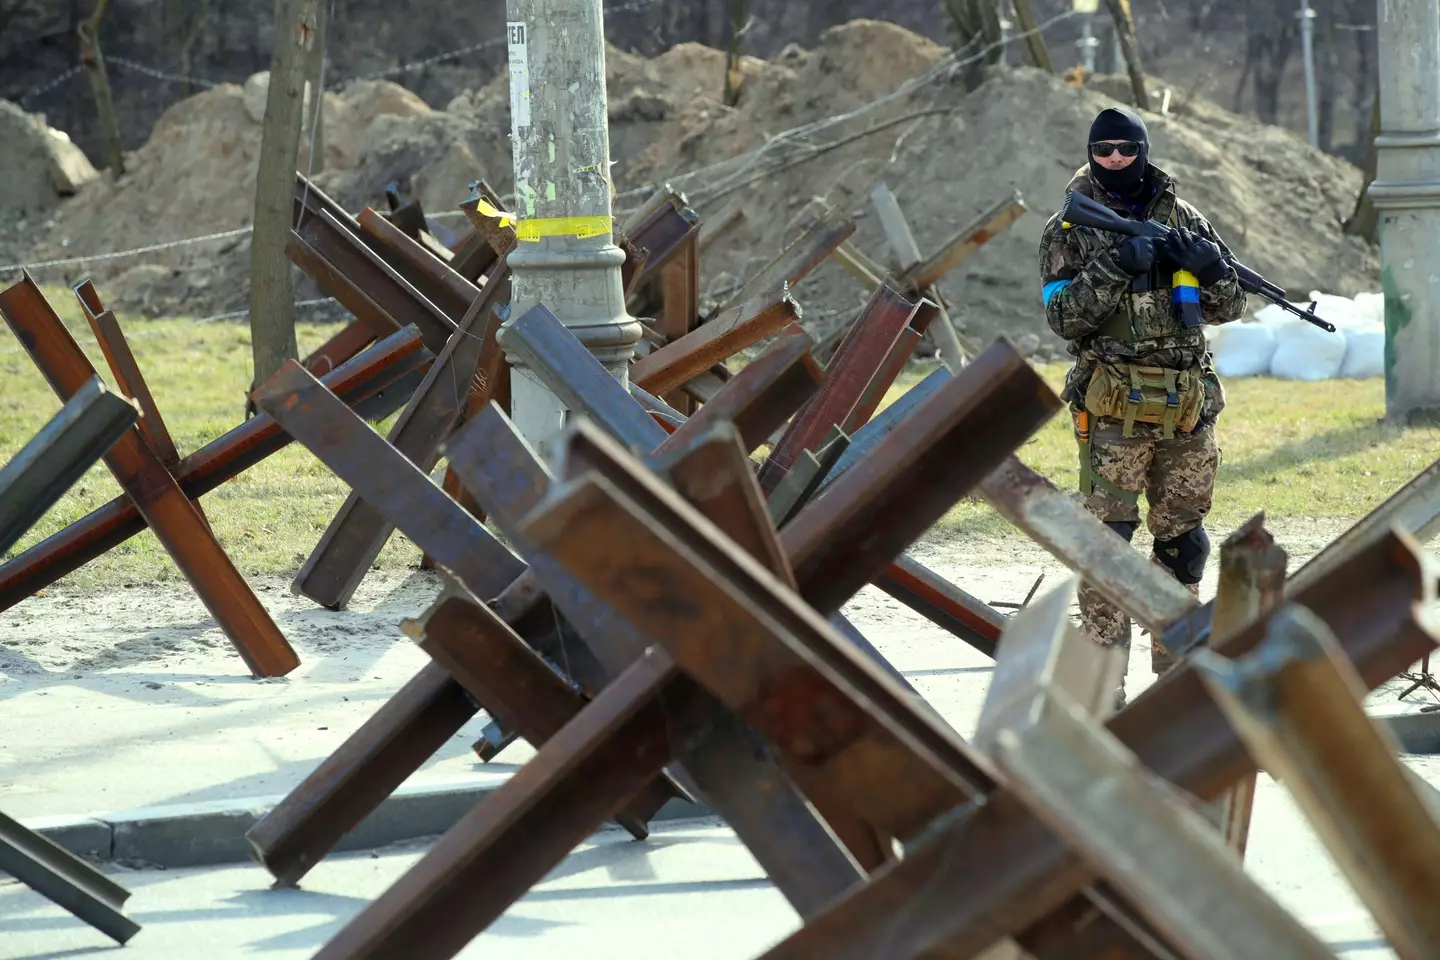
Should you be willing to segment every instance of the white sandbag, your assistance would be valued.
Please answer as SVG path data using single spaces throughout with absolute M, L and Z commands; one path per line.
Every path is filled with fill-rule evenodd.
M 1315 303 L 1314 312 L 1320 317 L 1334 324 L 1341 333 L 1364 328 L 1373 322 L 1368 311 L 1351 298 L 1327 294 L 1317 291 L 1311 291 L 1309 299 Z M 1308 307 L 1308 303 L 1297 304 L 1302 309 Z
M 1373 323 L 1383 325 L 1384 319 L 1384 297 L 1382 293 L 1363 292 L 1356 295 L 1354 299 L 1357 309 L 1368 319 Z
M 1216 370 L 1221 377 L 1230 378 L 1248 377 L 1265 375 L 1270 371 L 1273 355 L 1276 349 L 1276 341 L 1273 325 L 1263 322 L 1236 322 L 1216 328 L 1224 333 L 1210 343 Z
M 1316 381 L 1334 378 L 1339 372 L 1347 350 L 1346 336 L 1341 332 L 1329 333 L 1299 318 L 1293 318 L 1274 327 L 1276 347 L 1271 360 L 1271 375 L 1280 379 Z
M 1273 327 L 1288 321 L 1292 315 L 1276 304 L 1267 303 L 1267 305 L 1255 311 L 1253 315 L 1253 321 Z
M 1383 325 L 1371 324 L 1364 328 L 1347 331 L 1345 335 L 1347 344 L 1345 356 L 1339 374 L 1340 378 L 1363 379 L 1381 377 L 1384 373 L 1384 349 L 1385 335 Z

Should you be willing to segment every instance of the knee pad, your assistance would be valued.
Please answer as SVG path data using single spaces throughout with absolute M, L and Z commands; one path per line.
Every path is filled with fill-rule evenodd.
M 1199 526 L 1173 539 L 1154 542 L 1154 556 L 1171 571 L 1179 582 L 1186 585 L 1200 583 L 1210 549 L 1210 540 L 1203 526 Z
M 1138 526 L 1138 521 L 1104 521 L 1105 525 L 1122 537 L 1127 543 L 1131 542 Z

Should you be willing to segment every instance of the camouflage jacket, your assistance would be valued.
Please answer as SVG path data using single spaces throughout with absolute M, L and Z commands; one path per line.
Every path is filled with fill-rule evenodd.
M 1110 249 L 1126 237 L 1085 227 L 1063 228 L 1058 214 L 1049 220 L 1042 234 L 1039 252 L 1041 279 L 1048 325 L 1064 339 L 1077 362 L 1067 377 L 1064 398 L 1079 407 L 1097 362 L 1126 362 L 1183 370 L 1199 365 L 1204 372 L 1206 395 L 1200 426 L 1213 423 L 1225 405 L 1224 393 L 1212 364 L 1202 328 L 1184 328 L 1173 310 L 1169 276 L 1152 271 L 1150 291 L 1131 291 L 1131 277 L 1118 268 Z M 1089 196 L 1130 219 L 1145 218 L 1184 227 L 1216 242 L 1228 254 L 1228 249 L 1198 210 L 1176 196 L 1173 179 L 1152 165 L 1146 181 L 1154 185 L 1154 194 L 1142 210 L 1132 208 L 1090 180 L 1087 166 L 1077 171 L 1068 188 Z M 1242 317 L 1247 298 L 1231 268 L 1224 279 L 1200 291 L 1201 309 L 1205 324 L 1222 324 Z M 1102 335 L 1099 331 L 1117 312 L 1129 319 L 1130 340 Z

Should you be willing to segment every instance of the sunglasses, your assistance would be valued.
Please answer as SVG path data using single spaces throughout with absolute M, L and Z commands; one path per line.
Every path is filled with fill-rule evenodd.
M 1138 142 L 1128 141 L 1117 144 L 1106 142 L 1095 142 L 1090 144 L 1090 149 L 1093 155 L 1098 158 L 1107 158 L 1117 151 L 1123 157 L 1132 158 L 1138 156 L 1141 150 L 1141 146 Z

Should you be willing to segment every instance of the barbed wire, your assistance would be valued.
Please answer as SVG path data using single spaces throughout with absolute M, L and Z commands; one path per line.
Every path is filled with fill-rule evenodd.
M 16 102 L 20 106 L 24 106 L 32 99 L 56 88 L 81 73 L 84 68 L 80 65 L 75 65 L 54 77 L 50 80 L 31 88 L 19 97 Z
M 116 259 L 189 245 L 243 236 L 252 232 L 253 227 L 248 226 L 221 232 L 157 243 L 125 250 L 27 263 L 17 263 L 0 265 L 0 274 L 25 269 L 37 269 L 60 266 L 65 266 Z
M 198 324 L 205 324 L 224 320 L 244 318 L 250 316 L 250 308 L 236 310 L 220 313 L 201 318 L 197 318 L 192 321 Z M 296 301 L 293 307 L 300 308 L 306 308 L 338 301 L 333 297 L 322 297 Z
M 967 56 L 961 56 L 966 48 L 948 53 L 923 73 L 906 81 L 891 92 L 848 111 L 806 123 L 777 134 L 753 151 L 668 178 L 664 182 L 678 184 L 721 171 L 738 164 L 739 169 L 714 182 L 708 183 L 697 195 L 717 196 L 729 192 L 728 187 L 742 178 L 769 154 L 780 148 L 795 146 L 804 153 L 813 153 L 827 146 L 803 143 L 811 136 L 865 115 L 882 106 L 908 96 L 916 90 L 962 68 L 981 61 L 991 52 L 1044 31 L 1058 23 L 1078 15 L 1072 8 L 1052 17 L 1030 30 L 1015 34 L 992 43 Z M 655 183 L 616 194 L 616 201 L 647 196 L 656 189 Z
M 170 72 L 150 66 L 125 58 L 107 55 L 103 58 L 106 64 L 113 64 L 127 70 L 167 82 L 184 83 L 207 88 L 218 86 L 217 82 L 201 77 Z
M 418 72 L 440 63 L 462 58 L 476 52 L 506 45 L 505 37 L 499 37 L 455 48 L 418 60 L 370 73 L 356 75 L 333 82 L 324 88 L 330 91 L 336 91 L 353 82 L 381 79 Z M 181 74 L 131 59 L 107 54 L 103 57 L 105 63 L 117 66 L 124 70 L 166 82 L 185 83 L 209 89 L 231 81 L 217 80 L 190 74 Z M 29 89 L 16 100 L 17 105 L 24 106 L 32 99 L 49 92 L 83 72 L 83 66 L 75 65 L 43 83 Z M 645 9 L 676 0 L 633 0 L 627 3 L 608 6 L 603 9 L 606 16 Z
M 1077 14 L 1068 9 L 1033 28 L 987 45 L 964 57 L 971 45 L 943 56 L 932 67 L 884 95 L 848 111 L 812 121 L 779 133 L 751 152 L 661 180 L 675 185 L 739 165 L 737 169 L 697 191 L 696 206 L 711 201 L 756 181 L 774 175 L 838 147 L 841 143 L 810 144 L 804 141 L 811 136 L 870 113 L 881 106 L 902 99 L 923 86 L 983 59 L 988 53 L 1043 31 Z M 254 228 L 248 226 L 221 232 L 157 243 L 125 250 L 41 261 L 0 265 L 0 274 L 112 260 L 248 235 Z M 844 139 L 844 143 L 868 136 L 909 120 L 917 120 L 949 111 L 931 109 L 879 124 Z M 605 9 L 607 14 L 643 8 L 671 0 L 633 0 L 635 2 Z M 651 195 L 657 187 L 653 184 L 616 194 L 615 201 Z M 782 147 L 795 149 L 766 169 L 751 173 L 768 156 Z M 463 216 L 461 210 L 426 214 L 428 219 L 447 219 Z

